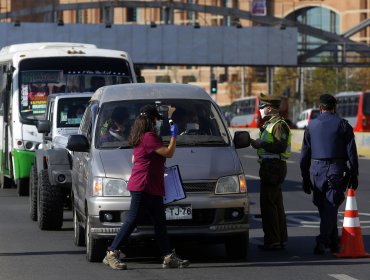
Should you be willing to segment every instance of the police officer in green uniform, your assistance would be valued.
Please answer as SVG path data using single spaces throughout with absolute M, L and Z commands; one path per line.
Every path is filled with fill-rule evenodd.
M 262 119 L 266 122 L 260 129 L 259 139 L 251 139 L 251 146 L 257 150 L 260 166 L 259 174 L 260 178 L 260 204 L 264 236 L 264 244 L 258 247 L 263 250 L 276 250 L 283 249 L 287 240 L 287 228 L 281 186 L 285 179 L 287 172 L 287 167 L 286 160 L 290 157 L 291 139 L 291 131 L 284 118 L 279 115 L 279 108 L 281 100 L 279 97 L 271 96 L 264 96 L 260 98 L 261 102 L 259 107 Z

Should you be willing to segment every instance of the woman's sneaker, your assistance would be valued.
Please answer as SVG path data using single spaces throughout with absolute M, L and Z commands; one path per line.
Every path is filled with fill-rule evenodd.
M 118 251 L 107 251 L 107 253 L 103 261 L 104 264 L 109 266 L 113 269 L 121 270 L 125 270 L 127 269 L 127 265 L 119 259 L 120 252 Z
M 176 255 L 175 250 L 173 250 L 172 253 L 164 257 L 163 263 L 162 266 L 164 268 L 183 268 L 189 266 L 190 262 L 187 260 L 183 260 Z

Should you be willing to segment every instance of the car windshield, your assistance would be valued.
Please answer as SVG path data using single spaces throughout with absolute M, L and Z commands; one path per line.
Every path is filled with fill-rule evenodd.
M 170 127 L 169 120 L 172 119 L 178 126 L 179 130 L 179 134 L 177 138 L 177 146 L 222 146 L 229 145 L 230 141 L 227 130 L 220 116 L 219 112 L 216 108 L 210 101 L 198 100 L 174 99 L 176 100 L 158 100 L 154 101 L 136 100 L 113 102 L 105 103 L 100 109 L 96 127 L 95 138 L 95 145 L 97 149 L 114 148 L 130 148 L 128 144 L 128 138 L 131 127 L 139 113 L 142 106 L 149 104 L 157 106 L 158 110 L 163 117 L 163 120 L 157 122 L 157 132 L 161 137 L 165 144 L 169 142 L 170 136 Z
M 128 83 L 132 82 L 129 65 L 125 60 L 117 58 L 87 57 L 58 57 L 54 58 L 42 58 L 26 59 L 20 63 L 19 87 L 20 109 L 21 119 L 33 120 L 42 119 L 46 109 L 48 95 L 52 93 L 92 92 L 100 87 L 108 85 Z
M 79 127 L 84 112 L 88 104 L 90 97 L 81 97 L 77 98 L 65 98 L 61 99 L 58 103 L 57 114 L 57 127 Z

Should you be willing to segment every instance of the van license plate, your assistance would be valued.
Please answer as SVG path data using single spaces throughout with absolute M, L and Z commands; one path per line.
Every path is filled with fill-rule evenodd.
M 166 220 L 177 220 L 188 219 L 192 219 L 192 209 L 191 205 L 185 205 L 181 206 L 167 206 L 165 211 L 166 213 Z

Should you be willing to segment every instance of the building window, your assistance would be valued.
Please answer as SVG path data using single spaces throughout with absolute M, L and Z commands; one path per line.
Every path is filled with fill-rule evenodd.
M 182 83 L 187 84 L 192 82 L 196 82 L 196 77 L 193 75 L 185 75 L 187 76 L 183 76 L 182 79 Z
M 137 12 L 135 8 L 127 8 L 126 11 L 126 17 L 128 22 L 137 22 Z
M 326 8 L 318 7 L 308 7 L 297 10 L 293 13 L 287 16 L 288 19 L 312 26 L 316 28 L 334 33 L 339 33 L 339 15 L 332 11 Z M 300 52 L 304 52 L 311 49 L 314 49 L 321 46 L 325 41 L 308 35 L 299 33 L 298 38 L 298 44 Z M 321 60 L 325 57 L 328 57 L 328 53 L 322 52 L 319 57 L 310 58 L 316 60 Z
M 171 81 L 170 77 L 169 75 L 166 75 L 162 76 L 156 76 L 155 79 L 157 83 L 170 83 Z

